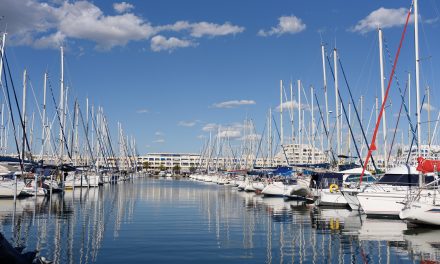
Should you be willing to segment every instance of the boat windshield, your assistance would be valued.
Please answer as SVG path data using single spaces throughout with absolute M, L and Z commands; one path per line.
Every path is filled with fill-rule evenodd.
M 386 174 L 381 177 L 377 183 L 380 184 L 396 185 L 401 186 L 418 186 L 419 182 L 419 175 L 417 174 Z M 425 182 L 428 183 L 433 181 L 434 180 L 434 176 L 425 176 Z
M 360 182 L 360 176 L 359 174 L 355 174 L 353 175 L 349 175 L 345 180 L 346 183 L 359 182 Z M 376 178 L 374 176 L 370 175 L 364 175 L 362 179 L 363 182 L 366 183 L 371 183 L 376 181 Z

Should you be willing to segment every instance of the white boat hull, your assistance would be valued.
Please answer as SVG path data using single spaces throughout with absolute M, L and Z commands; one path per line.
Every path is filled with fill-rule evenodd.
M 330 190 L 326 189 L 322 189 L 324 190 L 320 190 L 318 198 L 316 202 L 317 206 L 329 206 L 342 207 L 346 207 L 348 204 L 341 192 L 337 191 L 330 192 Z
M 25 184 L 21 181 L 17 181 L 17 188 L 15 188 L 15 180 L 4 180 L 0 181 L 0 198 L 10 198 L 16 196 L 18 196 L 22 190 L 25 186 Z

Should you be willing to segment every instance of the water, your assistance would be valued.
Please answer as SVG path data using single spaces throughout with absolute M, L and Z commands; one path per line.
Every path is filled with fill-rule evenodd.
M 46 198 L 30 198 L 18 200 L 14 210 L 14 203 L 10 200 L 0 200 L 0 230 L 13 245 L 26 246 L 28 250 L 38 249 L 40 254 L 57 263 L 259 263 L 418 263 L 422 260 L 440 260 L 440 230 L 426 229 L 408 229 L 406 224 L 398 220 L 380 220 L 368 219 L 346 209 L 321 209 L 292 202 L 285 202 L 280 198 L 263 198 L 252 193 L 239 192 L 231 187 L 192 181 L 184 179 L 178 180 L 140 178 L 133 181 L 98 188 L 70 190 L 50 200 Z

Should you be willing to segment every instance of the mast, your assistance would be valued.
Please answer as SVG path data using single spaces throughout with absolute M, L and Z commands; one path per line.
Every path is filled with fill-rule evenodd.
M 428 114 L 428 147 L 428 153 L 430 152 L 431 140 L 431 111 L 430 96 L 429 85 L 426 89 L 427 98 L 428 102 L 427 108 Z
M 325 52 L 324 45 L 325 44 L 321 43 L 322 62 L 323 72 L 324 91 L 325 97 L 325 101 L 326 119 L 326 127 L 329 128 L 329 115 L 328 102 L 327 83 L 326 75 L 325 56 Z M 327 148 L 330 149 L 330 139 L 331 138 L 327 137 Z
M 284 81 L 280 80 L 280 131 L 280 145 L 283 145 L 284 143 L 283 125 L 283 82 Z
M 313 98 L 314 90 L 313 86 L 311 86 L 311 123 L 311 133 L 312 149 L 312 153 L 311 151 L 312 157 L 311 161 L 313 165 L 315 162 L 315 139 L 314 141 L 315 129 L 314 112 L 314 102 Z
M 46 135 L 46 101 L 47 83 L 47 73 L 46 71 L 44 75 L 43 90 L 43 104 L 42 123 L 42 155 L 41 160 L 45 161 L 44 160 L 45 153 Z
M 383 38 L 382 29 L 380 28 L 378 29 L 379 45 L 379 49 L 380 69 L 380 76 L 381 94 L 382 104 L 384 101 L 385 91 L 385 87 L 384 80 L 385 82 L 384 75 L 383 54 Z M 387 149 L 387 139 L 386 134 L 387 136 L 386 115 L 386 111 L 384 108 L 383 115 L 383 122 L 382 126 L 383 130 L 383 144 L 384 157 L 386 157 Z M 388 159 L 384 158 L 384 166 L 385 170 L 388 167 L 387 160 Z
M 298 137 L 299 155 L 299 163 L 302 163 L 302 154 L 303 150 L 302 145 L 302 124 L 301 105 L 301 80 L 297 80 L 298 90 Z
M 272 110 L 273 109 L 269 108 L 269 115 L 268 119 L 269 125 L 269 166 L 271 167 L 273 163 L 273 152 L 272 147 L 273 147 L 272 130 Z
M 25 69 L 23 73 L 23 89 L 22 108 L 23 123 L 22 132 L 22 159 L 23 163 L 25 159 L 25 146 L 26 128 L 26 105 L 27 81 L 26 83 L 27 75 L 27 70 Z
M 2 103 L 1 112 L 1 123 L 0 140 L 0 154 L 4 152 L 3 151 L 5 147 L 4 143 L 5 139 L 5 135 L 4 130 L 5 132 L 4 121 L 4 103 Z
M 360 99 L 360 122 L 363 126 L 363 120 L 364 122 L 363 117 L 363 97 L 361 94 Z M 363 145 L 362 143 L 361 152 L 362 157 L 363 156 L 363 152 L 362 154 L 364 148 L 364 144 L 366 144 L 366 141 Z
M 351 156 L 351 138 L 350 131 L 349 129 L 347 134 L 348 142 L 348 152 L 347 150 L 348 156 Z M 351 125 L 351 104 L 349 101 L 348 108 L 348 125 Z M 352 142 L 355 144 L 356 144 L 356 142 Z
M 60 155 L 61 163 L 63 163 L 64 147 L 64 138 L 63 134 L 64 122 L 64 53 L 62 45 L 60 48 L 61 56 L 61 68 L 60 89 L 60 107 L 59 111 L 60 121 L 61 123 L 59 135 L 60 139 Z M 64 178 L 63 176 L 62 179 Z
M 290 81 L 290 106 L 291 120 L 291 124 L 292 142 L 292 146 L 293 146 L 295 142 L 294 131 L 294 121 L 293 100 L 293 88 L 292 81 Z
M 418 0 L 414 0 L 414 19 L 415 47 L 415 59 L 416 81 L 416 98 L 417 102 L 416 106 L 417 116 L 417 130 L 418 152 L 418 156 L 421 156 L 421 143 L 422 145 L 421 136 L 421 116 L 420 107 L 421 109 L 420 100 L 420 63 L 419 50 L 418 29 Z
M 339 112 L 339 106 L 338 97 L 339 93 L 338 80 L 337 54 L 337 50 L 335 47 L 334 52 L 334 69 L 335 81 L 334 79 L 335 87 L 335 100 L 336 114 L 336 118 L 337 138 L 337 155 L 339 155 L 341 151 L 341 126 Z
M 3 64 L 4 50 L 6 37 L 6 33 L 3 33 L 2 42 L 0 52 L 1 52 L 0 63 L 0 83 L 2 83 Z
M 411 116 L 411 75 L 409 71 L 408 73 L 408 111 Z M 408 124 L 408 145 L 410 145 L 410 141 L 412 137 L 412 133 L 411 124 Z M 411 151 L 410 149 L 409 151 Z

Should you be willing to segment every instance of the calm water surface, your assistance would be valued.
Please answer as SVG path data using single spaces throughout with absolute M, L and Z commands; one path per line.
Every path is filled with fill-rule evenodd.
M 440 261 L 440 230 L 424 229 L 409 229 L 405 223 L 397 220 L 371 220 L 345 209 L 321 209 L 292 202 L 286 202 L 279 198 L 266 198 L 250 193 L 238 192 L 235 188 L 182 179 L 178 180 L 140 178 L 133 181 L 91 189 L 80 189 L 66 191 L 64 195 L 54 196 L 52 200 L 45 198 L 30 198 L 18 200 L 15 206 L 12 200 L 0 200 L 0 230 L 13 245 L 26 246 L 28 250 L 35 249 L 55 263 L 264 263 L 420 263 L 426 260 Z

